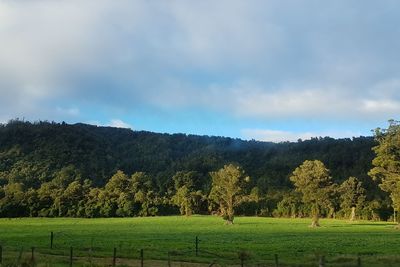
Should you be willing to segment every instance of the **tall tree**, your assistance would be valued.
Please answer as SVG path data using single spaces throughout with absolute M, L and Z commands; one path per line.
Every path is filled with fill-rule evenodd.
M 296 187 L 296 191 L 301 192 L 302 194 L 302 199 L 304 203 L 311 205 L 312 211 L 312 227 L 318 227 L 320 214 L 322 208 L 329 208 L 331 203 L 331 199 L 334 192 L 335 185 L 332 182 L 331 176 L 329 175 L 329 171 L 321 161 L 315 160 L 311 161 L 306 159 L 303 164 L 296 168 L 290 178 Z
M 61 202 L 66 212 L 62 214 L 62 216 L 75 217 L 79 217 L 84 216 L 85 212 L 84 211 L 84 207 L 85 199 L 89 192 L 91 184 L 89 180 L 85 180 L 84 184 L 78 181 L 75 181 L 69 184 L 67 188 L 63 191 L 60 197 Z
M 350 177 L 342 183 L 339 188 L 340 198 L 341 203 L 340 204 L 341 208 L 347 213 L 350 213 L 350 221 L 354 220 L 356 216 L 356 209 L 360 209 L 364 204 L 366 197 L 366 191 L 363 187 L 361 181 L 354 177 Z
M 27 209 L 26 204 L 24 200 L 25 196 L 24 189 L 24 185 L 21 183 L 10 183 L 4 187 L 4 197 L 0 199 L 0 217 L 22 217 L 27 215 Z
M 185 185 L 178 188 L 174 196 L 171 198 L 172 202 L 180 208 L 181 215 L 185 215 L 188 216 L 192 215 L 193 211 L 194 195 L 192 191 L 186 186 Z
M 385 129 L 376 128 L 375 133 L 375 138 L 378 143 L 373 149 L 376 155 L 372 162 L 374 167 L 370 170 L 369 174 L 372 178 L 380 183 L 379 185 L 382 190 L 389 193 L 391 198 L 394 211 L 398 211 L 400 207 L 400 121 L 389 120 L 389 128 Z
M 131 176 L 132 182 L 132 188 L 134 195 L 135 206 L 140 206 L 138 214 L 140 216 L 149 216 L 149 215 L 153 216 L 157 214 L 158 210 L 156 206 L 157 196 L 153 190 L 154 186 L 151 177 L 143 172 L 136 172 Z
M 212 188 L 209 197 L 219 205 L 219 210 L 226 221 L 227 224 L 233 224 L 234 218 L 234 208 L 242 202 L 244 194 L 245 184 L 251 179 L 245 173 L 242 168 L 236 165 L 230 164 L 225 166 L 217 172 L 211 172 L 210 174 L 212 178 Z
M 108 211 L 112 212 L 110 216 L 131 216 L 133 213 L 133 200 L 132 185 L 132 181 L 129 176 L 122 171 L 118 170 L 105 185 L 104 192 L 108 199 L 109 205 L 105 205 L 111 208 Z
M 190 216 L 195 212 L 199 210 L 204 198 L 204 196 L 201 190 L 196 190 L 196 183 L 198 184 L 201 178 L 198 172 L 192 171 L 178 171 L 173 177 L 172 179 L 174 183 L 174 190 L 175 194 L 171 198 L 172 203 L 178 206 L 182 215 Z M 200 185 L 197 185 L 197 189 L 201 187 Z

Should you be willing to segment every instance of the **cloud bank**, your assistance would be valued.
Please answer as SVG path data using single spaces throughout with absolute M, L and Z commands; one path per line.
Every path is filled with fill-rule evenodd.
M 18 117 L 76 121 L 100 120 L 107 121 L 117 118 L 126 118 L 139 112 L 146 116 L 146 110 L 158 112 L 211 112 L 218 116 L 232 117 L 236 121 L 256 120 L 260 123 L 268 123 L 272 120 L 296 119 L 304 122 L 305 128 L 308 120 L 354 123 L 373 125 L 397 116 L 400 111 L 400 63 L 399 6 L 397 1 L 335 1 L 330 3 L 307 0 L 296 1 L 226 0 L 187 1 L 183 0 L 164 1 L 50 0 L 16 1 L 0 1 L 0 121 Z

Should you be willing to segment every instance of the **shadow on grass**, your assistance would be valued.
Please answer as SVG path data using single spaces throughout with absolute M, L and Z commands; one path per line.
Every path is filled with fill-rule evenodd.
M 398 224 L 390 223 L 350 223 L 349 226 L 375 226 L 379 227 L 379 226 L 383 227 L 392 226 L 394 227 Z

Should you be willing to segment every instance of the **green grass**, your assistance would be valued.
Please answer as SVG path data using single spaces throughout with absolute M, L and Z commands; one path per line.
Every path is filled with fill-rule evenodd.
M 360 221 L 352 223 L 340 220 L 321 220 L 322 228 L 309 228 L 310 219 L 289 219 L 242 217 L 236 217 L 234 225 L 225 225 L 221 218 L 212 216 L 174 217 L 122 218 L 101 219 L 45 218 L 0 219 L 0 241 L 6 257 L 15 257 L 23 246 L 25 252 L 32 247 L 36 247 L 37 253 L 46 254 L 68 255 L 70 246 L 74 247 L 74 255 L 86 257 L 92 247 L 94 257 L 112 257 L 113 247 L 117 247 L 117 254 L 122 257 L 139 258 L 139 249 L 144 249 L 145 259 L 167 259 L 168 251 L 183 252 L 183 256 L 172 254 L 172 259 L 178 261 L 211 262 L 215 259 L 219 262 L 229 264 L 238 263 L 238 251 L 245 251 L 250 254 L 250 263 L 273 263 L 273 254 L 278 254 L 281 262 L 288 264 L 315 263 L 318 255 L 324 255 L 331 266 L 356 266 L 356 254 L 360 255 L 365 266 L 400 266 L 400 259 L 395 255 L 400 255 L 400 231 L 395 229 L 392 223 Z M 199 239 L 200 254 L 195 257 L 194 251 L 196 235 Z M 50 231 L 54 231 L 54 249 L 50 250 Z

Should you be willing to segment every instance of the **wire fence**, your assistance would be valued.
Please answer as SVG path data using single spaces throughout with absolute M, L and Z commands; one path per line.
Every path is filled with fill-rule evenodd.
M 285 254 L 281 255 L 266 253 L 261 255 L 250 250 L 226 251 L 221 250 L 217 252 L 201 247 L 200 240 L 196 235 L 191 244 L 188 244 L 188 249 L 172 249 L 168 248 L 162 249 L 133 247 L 130 243 L 120 242 L 118 246 L 112 248 L 99 246 L 92 238 L 89 246 L 75 245 L 67 246 L 74 243 L 78 244 L 76 238 L 64 232 L 51 232 L 48 246 L 27 247 L 22 245 L 10 244 L 0 244 L 0 266 L 19 267 L 50 267 L 57 266 L 74 267 L 87 266 L 93 267 L 108 266 L 113 267 L 120 266 L 143 267 L 147 266 L 162 267 L 216 267 L 220 266 L 251 267 L 265 267 L 308 266 L 328 267 L 350 266 L 354 267 L 369 266 L 400 266 L 400 257 L 384 255 L 340 255 L 308 254 L 285 258 Z

